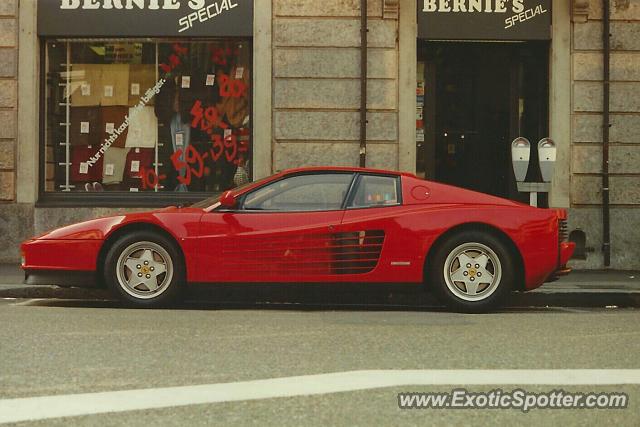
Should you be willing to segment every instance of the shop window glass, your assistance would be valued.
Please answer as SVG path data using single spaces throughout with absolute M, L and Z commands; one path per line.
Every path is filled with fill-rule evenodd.
M 250 72 L 251 59 L 250 42 L 236 40 L 175 42 L 171 41 L 93 40 L 57 40 L 46 42 L 46 84 L 45 169 L 44 184 L 46 192 L 70 191 L 75 192 L 210 192 L 227 190 L 250 180 L 251 145 L 250 136 Z

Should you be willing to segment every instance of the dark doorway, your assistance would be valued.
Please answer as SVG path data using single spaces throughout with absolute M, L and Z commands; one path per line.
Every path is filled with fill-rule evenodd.
M 519 135 L 528 138 L 534 148 L 541 138 L 548 137 L 548 42 L 519 42 L 509 43 L 487 42 L 434 42 L 420 41 L 418 50 L 419 72 L 418 81 L 423 80 L 424 97 L 418 96 L 418 126 L 423 125 L 424 141 L 417 141 L 417 171 L 426 178 L 524 202 L 528 201 L 528 195 L 517 192 L 510 159 L 510 142 Z M 538 162 L 532 150 L 532 165 Z M 529 180 L 537 180 L 530 172 Z M 540 200 L 542 207 L 546 201 Z

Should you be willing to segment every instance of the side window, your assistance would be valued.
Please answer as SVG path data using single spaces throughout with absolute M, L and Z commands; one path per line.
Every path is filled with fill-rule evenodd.
M 244 201 L 243 210 L 294 211 L 309 211 L 336 210 L 340 209 L 353 178 L 353 174 L 343 173 L 326 173 L 322 174 L 309 174 L 292 176 L 278 181 L 256 190 L 247 195 Z
M 362 207 L 397 205 L 399 202 L 398 188 L 397 184 L 399 179 L 398 177 L 385 176 L 363 175 L 358 182 L 355 194 L 351 202 L 349 207 Z

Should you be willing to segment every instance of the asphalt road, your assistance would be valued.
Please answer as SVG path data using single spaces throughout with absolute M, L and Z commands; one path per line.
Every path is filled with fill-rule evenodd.
M 487 315 L 456 314 L 430 307 L 305 305 L 301 304 L 265 304 L 257 306 L 226 306 L 189 303 L 172 310 L 131 310 L 111 301 L 0 298 L 0 402 L 13 398 L 212 384 L 360 370 L 400 369 L 640 369 L 640 310 L 633 308 L 514 308 Z M 32 425 L 412 425 L 562 424 L 567 425 L 601 424 L 636 425 L 640 422 L 640 384 L 619 386 L 576 385 L 559 387 L 568 391 L 622 391 L 630 394 L 629 407 L 623 410 L 562 410 L 538 409 L 525 413 L 515 410 L 492 410 L 398 409 L 397 392 L 450 391 L 458 386 L 404 386 L 314 395 L 191 405 L 43 420 L 26 423 Z M 556 386 L 524 386 L 527 391 L 542 392 L 560 388 Z M 490 391 L 501 384 L 470 386 L 473 391 Z M 518 387 L 502 386 L 507 391 Z

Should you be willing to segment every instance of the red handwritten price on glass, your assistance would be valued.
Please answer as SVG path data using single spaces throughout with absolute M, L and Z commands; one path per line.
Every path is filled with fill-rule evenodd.
M 172 163 L 176 171 L 186 170 L 184 176 L 179 175 L 177 178 L 181 184 L 190 185 L 193 175 L 200 178 L 204 175 L 208 168 L 205 168 L 204 163 L 204 159 L 208 158 L 208 153 L 200 154 L 193 145 L 188 145 L 184 153 L 184 160 L 181 159 L 183 153 L 183 149 L 177 149 L 171 157 Z
M 212 140 L 212 146 L 209 151 L 212 159 L 216 162 L 224 153 L 226 161 L 238 165 L 240 162 L 240 157 L 245 157 L 239 155 L 248 152 L 248 145 L 247 141 L 238 141 L 237 136 L 235 135 L 230 135 L 223 139 L 220 135 L 212 135 L 211 142 Z
M 212 133 L 215 128 L 229 129 L 229 125 L 222 120 L 222 116 L 216 107 L 210 106 L 204 109 L 200 100 L 196 100 L 191 110 L 192 120 L 191 127 L 200 129 L 209 133 L 212 146 L 209 151 L 211 158 L 216 162 L 224 154 L 228 162 L 233 162 L 238 165 L 238 153 L 244 153 L 248 151 L 248 143 L 245 141 L 239 141 L 236 135 L 229 135 L 223 139 L 221 135 Z
M 142 184 L 143 190 L 151 189 L 155 189 L 155 188 L 160 186 L 160 182 L 166 178 L 166 175 L 162 174 L 158 175 L 153 168 L 149 168 L 141 167 L 140 170 L 140 176 Z
M 225 97 L 226 98 L 230 97 L 237 98 L 245 97 L 247 94 L 248 85 L 242 80 L 236 79 L 231 79 L 228 75 L 220 74 L 220 87 L 219 92 L 221 97 Z
M 214 63 L 222 66 L 227 65 L 229 59 L 233 56 L 239 56 L 239 48 L 233 49 L 228 46 L 225 48 L 215 47 L 211 48 L 211 58 Z
M 181 60 L 179 55 L 185 56 L 188 52 L 188 48 L 185 47 L 178 43 L 174 43 L 172 46 L 173 52 L 168 59 L 168 63 L 163 63 L 159 64 L 159 66 L 163 72 L 168 73 L 175 69 L 175 68 L 181 64 Z
M 190 185 L 192 181 L 193 176 L 200 178 L 209 173 L 209 168 L 205 166 L 205 160 L 210 157 L 213 161 L 217 161 L 223 156 L 230 163 L 239 165 L 248 149 L 248 141 L 238 141 L 237 135 L 231 135 L 223 139 L 220 135 L 213 135 L 212 140 L 212 147 L 206 152 L 201 154 L 193 145 L 189 145 L 185 150 L 179 149 L 170 157 L 174 169 L 178 172 L 184 171 L 184 176 L 178 174 L 177 179 L 181 184 Z M 161 187 L 161 183 L 166 179 L 166 174 L 160 174 L 159 176 L 153 168 L 149 168 L 141 167 L 139 174 L 141 181 L 143 190 L 153 189 Z
M 218 127 L 226 130 L 229 126 L 222 120 L 222 116 L 216 107 L 210 106 L 204 109 L 200 100 L 197 100 L 192 107 L 190 112 L 193 117 L 191 124 L 191 127 L 196 128 L 200 127 L 200 130 L 206 131 L 210 134 L 212 133 L 213 129 Z

